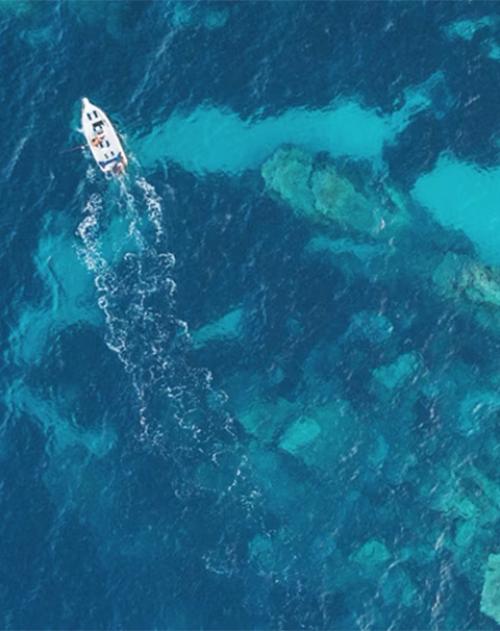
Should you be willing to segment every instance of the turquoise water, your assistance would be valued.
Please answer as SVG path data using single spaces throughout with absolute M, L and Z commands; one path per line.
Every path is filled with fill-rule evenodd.
M 433 170 L 422 175 L 416 182 L 412 193 L 416 200 L 432 211 L 440 224 L 463 232 L 474 243 L 481 258 L 485 262 L 497 266 L 500 262 L 500 217 L 497 211 L 497 206 L 500 190 L 500 170 L 494 166 L 484 169 L 473 163 L 462 162 L 452 155 L 441 155 L 434 167 Z M 478 212 L 480 208 L 481 218 L 478 222 Z
M 495 629 L 500 623 L 500 479 L 498 475 L 500 302 L 500 248 L 497 209 L 500 187 L 498 101 L 500 21 L 494 4 L 431 3 L 13 2 L 0 2 L 2 172 L 0 438 L 0 626 L 7 629 Z M 80 145 L 79 112 L 83 95 L 105 109 L 120 131 L 131 161 L 124 180 L 106 180 Z

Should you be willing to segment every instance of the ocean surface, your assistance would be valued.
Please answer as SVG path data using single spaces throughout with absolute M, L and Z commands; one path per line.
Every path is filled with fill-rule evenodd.
M 0 629 L 256 629 L 421 630 L 496 629 L 500 620 L 500 5 L 489 2 L 47 2 L 0 0 L 0 281 Z M 107 112 L 121 134 L 131 163 L 124 179 L 106 179 L 81 144 L 80 109 L 84 95 Z

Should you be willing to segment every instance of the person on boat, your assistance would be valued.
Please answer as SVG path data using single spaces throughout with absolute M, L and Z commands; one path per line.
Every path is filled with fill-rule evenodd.
M 97 135 L 93 137 L 91 141 L 92 145 L 95 147 L 99 146 L 101 139 Z

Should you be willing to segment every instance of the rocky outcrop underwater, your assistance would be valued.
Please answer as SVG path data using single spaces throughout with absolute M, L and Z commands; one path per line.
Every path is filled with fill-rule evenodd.
M 466 254 L 463 243 L 458 245 L 457 251 L 448 250 L 446 231 L 435 225 L 431 243 L 422 243 L 421 232 L 429 229 L 428 225 L 421 226 L 422 216 L 417 215 L 412 199 L 384 182 L 380 182 L 376 190 L 368 184 L 363 185 L 364 190 L 358 190 L 348 176 L 340 173 L 331 160 L 314 156 L 295 146 L 279 148 L 262 166 L 262 175 L 268 192 L 286 203 L 297 217 L 309 220 L 322 233 L 311 240 L 310 250 L 348 251 L 355 257 L 373 259 L 377 252 L 386 259 L 393 257 L 393 269 L 398 275 L 406 269 L 421 283 L 429 283 L 429 290 L 455 303 L 457 307 L 477 319 L 478 324 L 487 327 L 494 336 L 500 334 L 500 269 L 481 263 L 473 253 L 472 247 Z M 405 261 L 407 239 L 413 239 L 420 245 L 421 251 L 414 247 L 409 261 Z M 328 235 L 335 235 L 337 239 L 326 240 Z M 386 268 L 384 275 L 391 275 L 391 270 Z M 346 246 L 346 238 L 351 239 L 350 246 Z M 399 241 L 403 246 L 398 252 Z
M 373 594 L 387 605 L 398 603 L 413 613 L 426 610 L 419 594 L 428 580 L 438 580 L 443 564 L 451 563 L 452 571 L 463 578 L 485 614 L 500 622 L 498 562 L 493 545 L 500 506 L 500 488 L 495 479 L 496 447 L 490 439 L 500 410 L 499 379 L 495 351 L 500 333 L 500 270 L 482 264 L 468 240 L 440 227 L 390 182 L 364 178 L 344 164 L 340 168 L 322 155 L 315 156 L 293 145 L 279 148 L 261 167 L 266 192 L 281 206 L 285 205 L 304 226 L 303 265 L 319 274 L 336 274 L 339 295 L 329 296 L 329 283 L 316 295 L 313 306 L 284 315 L 280 341 L 270 356 L 257 351 L 222 382 L 236 417 L 249 439 L 249 466 L 259 484 L 268 479 L 264 500 L 274 526 L 253 538 L 248 550 L 249 560 L 261 572 L 286 582 L 309 567 L 312 576 L 320 558 L 322 566 L 321 587 L 326 593 L 340 593 L 347 610 L 362 611 L 365 594 Z M 260 335 L 250 307 L 229 305 L 227 313 L 192 334 L 197 351 L 206 352 L 210 347 L 246 349 Z M 318 342 L 300 346 L 297 341 L 314 311 L 324 303 L 331 309 L 331 331 L 323 330 Z M 302 478 L 307 475 L 315 479 L 315 492 L 329 500 L 322 515 Z M 468 346 L 469 332 L 481 329 L 482 348 Z M 394 536 L 394 514 L 400 514 L 400 535 Z M 286 555 L 291 544 L 298 551 L 294 561 Z M 481 353 L 481 364 L 474 361 L 474 353 Z M 445 624 L 456 625 L 460 621 L 448 619 Z
M 375 200 L 357 190 L 350 180 L 340 174 L 331 162 L 323 160 L 317 160 L 309 153 L 297 147 L 290 146 L 278 149 L 264 164 L 261 171 L 268 191 L 277 195 L 290 206 L 296 216 L 306 218 L 318 225 L 326 227 L 335 226 L 343 231 L 360 235 L 376 237 L 382 230 L 395 231 L 409 220 L 403 207 L 398 212 L 382 213 Z

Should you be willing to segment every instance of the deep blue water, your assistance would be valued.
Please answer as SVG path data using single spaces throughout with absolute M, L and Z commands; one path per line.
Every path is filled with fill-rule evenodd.
M 495 629 L 500 621 L 500 483 L 497 442 L 500 438 L 500 244 L 499 193 L 500 13 L 493 3 L 15 2 L 0 2 L 1 189 L 0 238 L 1 315 L 0 320 L 0 627 L 7 629 Z M 124 180 L 105 180 L 79 146 L 80 99 L 85 96 L 107 111 L 121 133 L 132 163 Z

